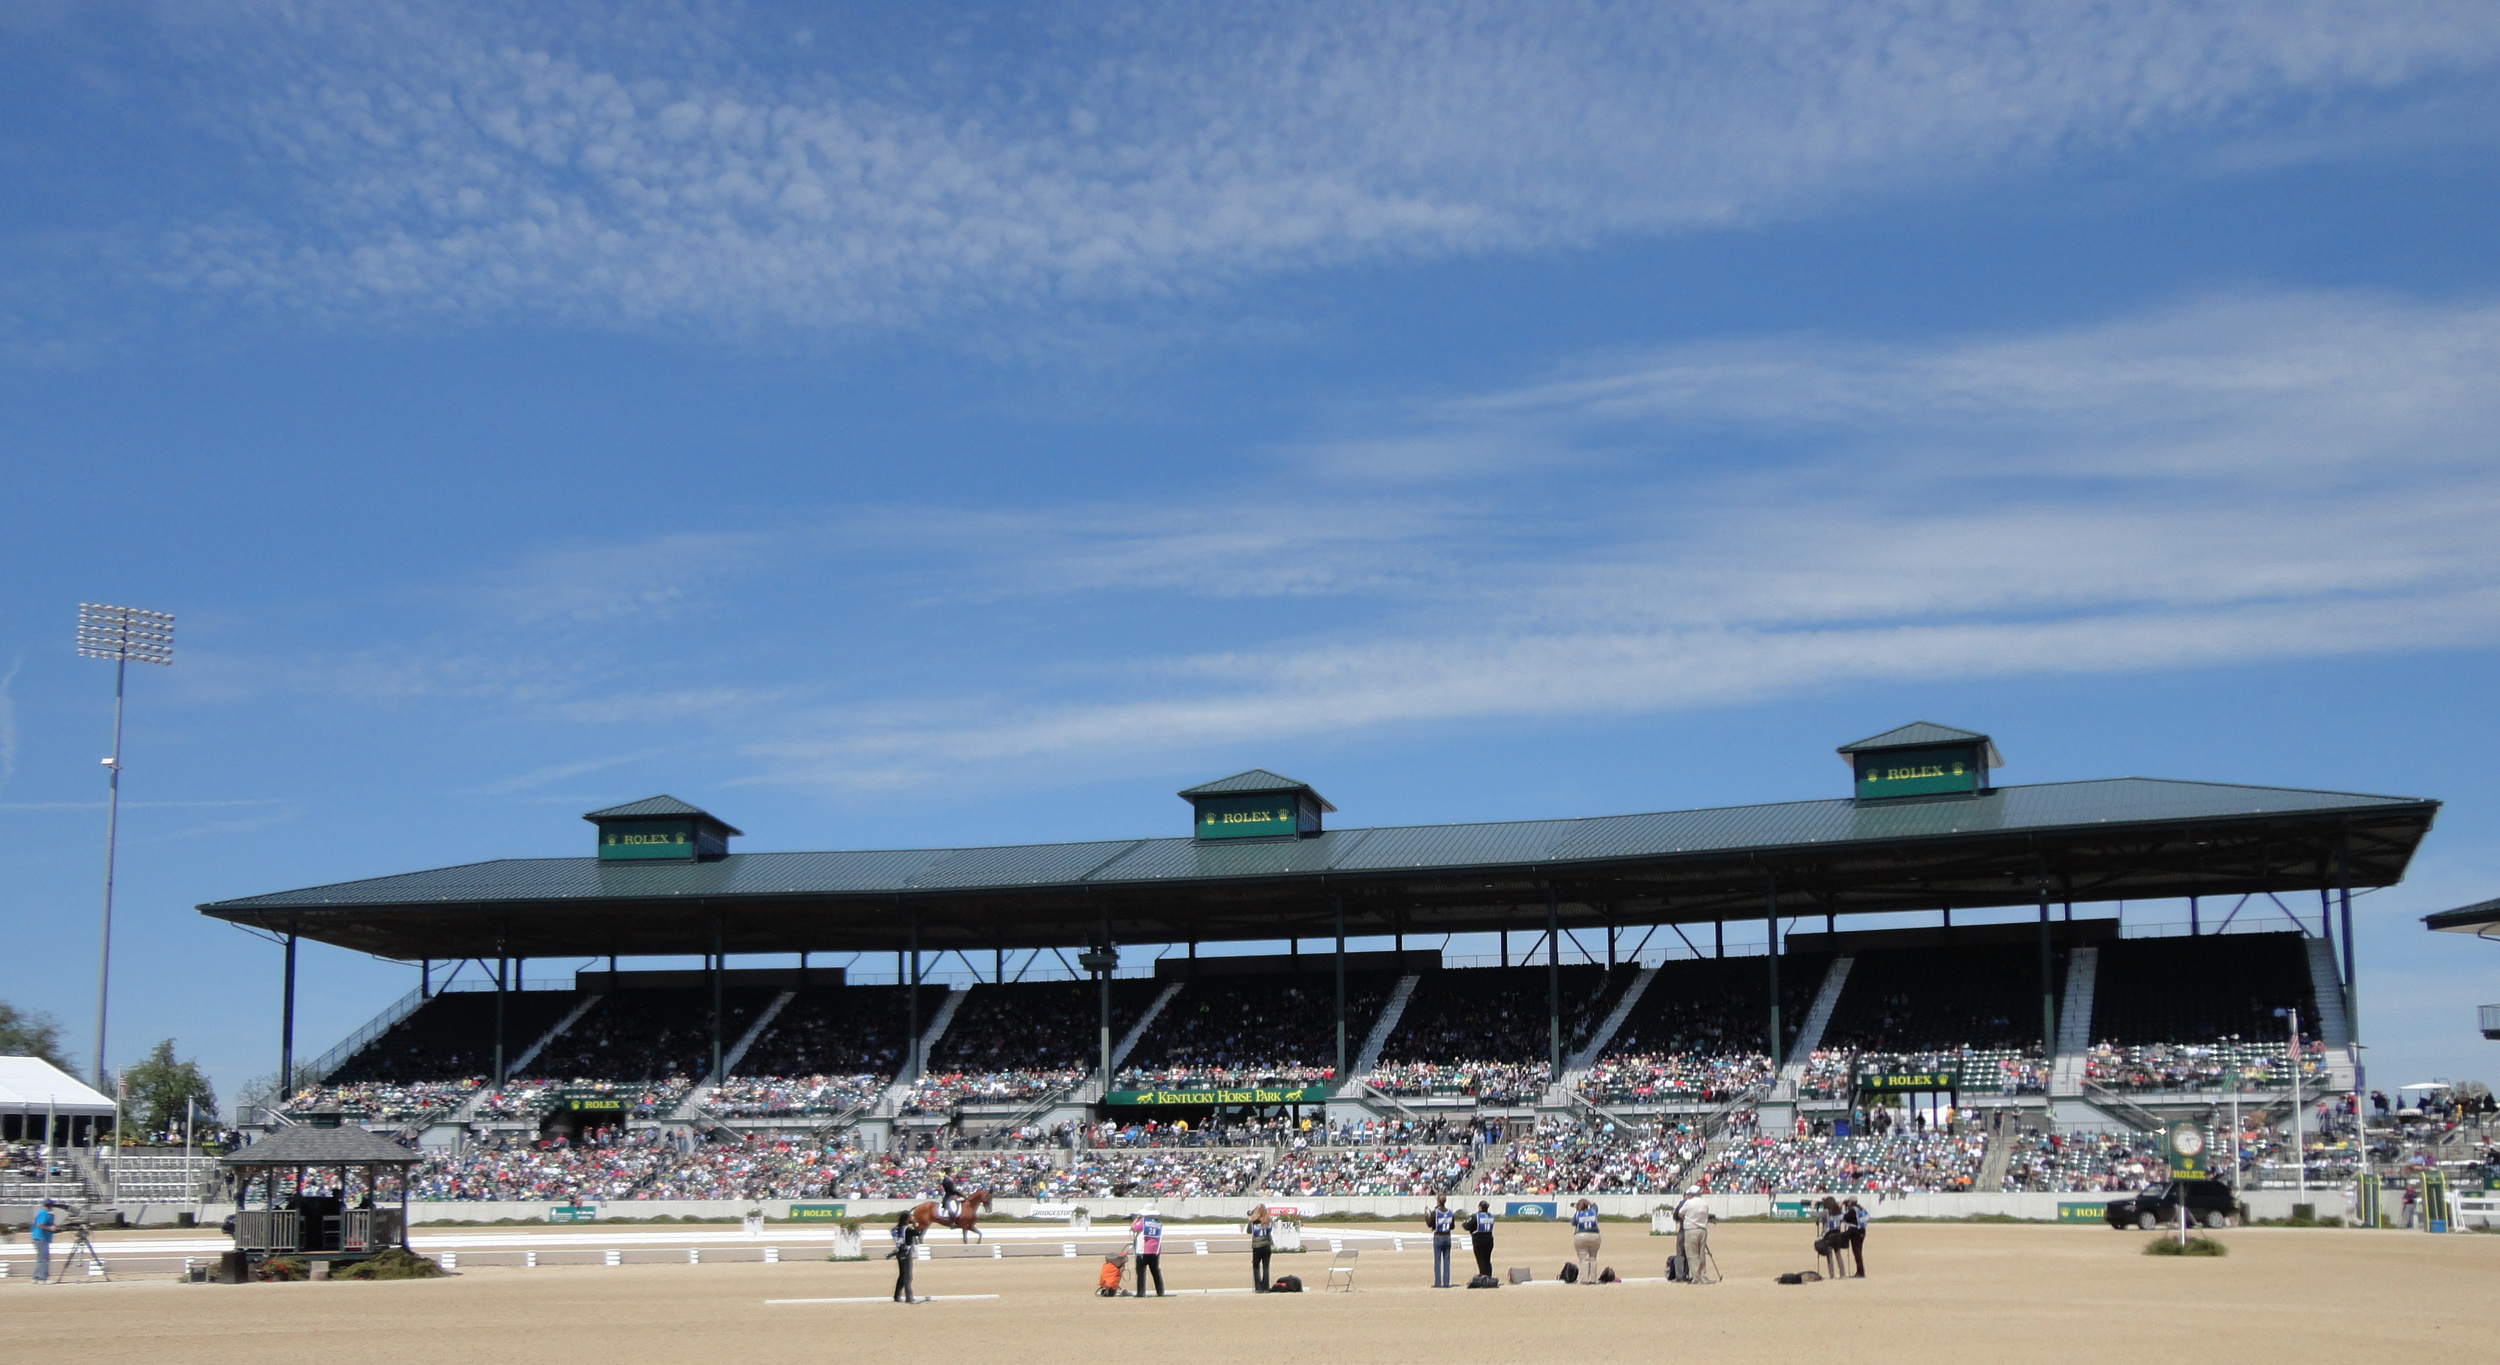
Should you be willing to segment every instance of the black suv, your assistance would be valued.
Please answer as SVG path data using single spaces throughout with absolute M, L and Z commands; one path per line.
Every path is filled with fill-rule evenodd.
M 2190 1221 L 2211 1228 L 2222 1228 L 2234 1217 L 2245 1222 L 2245 1212 L 2230 1185 L 2220 1180 L 2197 1179 L 2159 1183 L 2128 1197 L 2107 1202 L 2106 1219 L 2113 1228 L 2153 1229 L 2177 1226 L 2181 1202 L 2184 1198 Z

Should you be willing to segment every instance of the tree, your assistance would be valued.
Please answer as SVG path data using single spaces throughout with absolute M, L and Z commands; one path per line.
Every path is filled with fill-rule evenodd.
M 154 1045 L 144 1060 L 125 1069 L 121 1078 L 126 1092 L 125 1119 L 147 1132 L 179 1129 L 192 1105 L 201 1119 L 214 1122 L 218 1104 L 212 1087 L 195 1060 L 176 1060 L 174 1039 L 167 1038 Z
M 76 1074 L 69 1055 L 63 1050 L 60 1040 L 61 1027 L 57 1019 L 47 1013 L 22 1010 L 5 1002 L 0 1002 L 0 1055 L 34 1057 L 45 1061 L 67 1073 Z

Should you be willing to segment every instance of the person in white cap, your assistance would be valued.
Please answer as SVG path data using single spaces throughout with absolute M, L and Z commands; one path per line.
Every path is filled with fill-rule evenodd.
M 1711 1210 L 1702 1187 L 1697 1184 L 1688 1188 L 1682 1201 L 1677 1205 L 1674 1215 L 1678 1225 L 1682 1253 L 1685 1257 L 1689 1274 L 1707 1255 Z

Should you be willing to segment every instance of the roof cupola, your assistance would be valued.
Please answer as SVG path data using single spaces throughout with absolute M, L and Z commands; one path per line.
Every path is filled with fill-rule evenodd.
M 583 818 L 598 828 L 597 855 L 601 861 L 693 861 L 727 856 L 729 839 L 743 832 L 694 806 L 667 795 L 661 795 L 585 814 Z
M 1316 836 L 1322 832 L 1322 815 L 1338 809 L 1307 784 L 1263 769 L 1254 769 L 1178 792 L 1193 805 L 1193 833 L 1198 840 Z
M 1917 796 L 1974 795 L 1990 791 L 1989 770 L 2003 766 L 2003 759 L 1988 735 L 1922 721 L 1918 721 L 1840 747 L 1837 751 L 1853 769 L 1856 799 L 1865 801 Z

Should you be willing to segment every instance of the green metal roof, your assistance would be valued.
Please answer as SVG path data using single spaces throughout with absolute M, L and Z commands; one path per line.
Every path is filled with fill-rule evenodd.
M 708 952 L 710 914 L 726 915 L 731 952 L 893 948 L 907 922 L 929 929 L 933 945 L 1017 946 L 1080 942 L 1108 920 L 1120 942 L 1271 938 L 1325 923 L 1342 902 L 1352 934 L 1543 926 L 1546 885 L 1569 896 L 1568 922 L 1658 923 L 1761 913 L 1768 875 L 1782 904 L 1816 914 L 2029 903 L 2046 872 L 2061 899 L 2084 901 L 2325 886 L 2337 840 L 2348 843 L 2354 886 L 2397 881 L 2438 806 L 2415 798 L 2139 778 L 2005 787 L 1984 795 L 1867 803 L 1838 799 L 1592 818 L 1336 830 L 1302 840 L 1213 844 L 1184 837 L 978 848 L 738 854 L 698 863 L 603 863 L 593 857 L 498 860 L 215 902 L 202 913 L 398 957 L 476 955 L 480 941 L 528 952 Z
M 710 813 L 666 794 L 662 794 L 617 806 L 587 813 L 581 818 L 591 822 L 639 818 L 691 817 L 709 822 L 729 834 L 742 836 L 743 832 L 731 826 Z
M 2481 936 L 2491 936 L 2486 932 L 2500 928 L 2500 899 L 2493 899 L 2423 917 L 2427 927 L 2433 931 L 2471 933 Z
M 1924 721 L 1916 721 L 1839 747 L 1836 751 L 1844 755 L 1865 751 L 1953 743 L 1993 743 L 1988 735 Z
M 1307 792 L 1317 800 L 1324 811 L 1335 814 L 1338 809 L 1308 784 L 1264 769 L 1255 768 L 1231 776 L 1181 790 L 1177 795 L 1186 798 L 1222 795 L 1255 795 L 1285 792 Z

